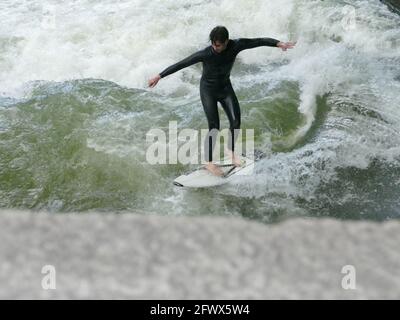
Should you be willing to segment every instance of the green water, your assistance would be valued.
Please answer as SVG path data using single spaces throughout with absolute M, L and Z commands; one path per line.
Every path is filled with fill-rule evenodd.
M 162 101 L 159 96 L 142 91 L 122 87 L 107 81 L 87 79 L 56 83 L 38 82 L 28 98 L 6 103 L 0 110 L 2 129 L 0 133 L 0 207 L 46 209 L 54 212 L 85 211 L 89 210 L 122 212 L 128 210 L 139 210 L 164 214 L 206 215 L 211 214 L 234 215 L 270 222 L 293 216 L 332 216 L 355 219 L 362 218 L 383 219 L 397 215 L 397 199 L 398 185 L 394 183 L 386 184 L 398 174 L 399 168 L 395 165 L 387 166 L 376 161 L 363 170 L 348 168 L 337 168 L 337 176 L 323 181 L 314 188 L 308 188 L 306 176 L 296 171 L 295 164 L 290 170 L 294 175 L 286 185 L 268 191 L 268 183 L 263 183 L 264 175 L 249 177 L 247 183 L 243 185 L 194 190 L 183 190 L 172 185 L 172 180 L 189 168 L 181 164 L 151 165 L 145 161 L 146 133 L 151 127 L 167 128 L 169 120 L 176 120 L 180 128 L 188 127 L 199 128 L 206 126 L 206 121 L 199 101 L 194 100 L 175 108 L 173 99 Z M 291 154 L 318 140 L 326 119 L 332 110 L 326 97 L 318 97 L 316 119 L 306 136 L 293 145 L 286 141 L 304 122 L 304 116 L 296 110 L 299 100 L 299 86 L 294 82 L 286 81 L 272 88 L 267 97 L 260 97 L 257 101 L 251 91 L 238 91 L 238 97 L 242 102 L 244 128 L 255 128 L 255 146 L 267 152 L 269 160 Z M 323 163 L 314 164 L 308 174 L 323 170 Z M 226 117 L 222 115 L 222 127 L 229 125 Z M 290 189 L 295 187 L 299 190 L 292 195 Z M 377 212 L 382 209 L 386 209 L 384 216 Z

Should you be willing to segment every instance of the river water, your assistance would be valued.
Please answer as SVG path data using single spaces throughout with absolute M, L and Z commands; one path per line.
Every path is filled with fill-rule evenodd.
M 178 215 L 227 215 L 242 216 L 268 223 L 295 216 L 328 216 L 344 219 L 362 219 L 385 220 L 400 216 L 400 18 L 378 0 L 353 1 L 263 0 L 195 1 L 188 0 L 70 1 L 15 1 L 1 0 L 0 5 L 0 207 L 68 212 L 105 211 L 122 212 L 131 211 Z M 152 165 L 146 161 L 146 133 L 153 128 L 167 129 L 170 121 L 176 121 L 179 128 L 206 129 L 207 123 L 199 97 L 200 63 L 166 77 L 153 89 L 147 88 L 147 80 L 168 66 L 209 45 L 208 34 L 215 25 L 224 25 L 230 30 L 230 38 L 272 37 L 284 41 L 298 41 L 295 49 L 286 52 L 270 47 L 261 47 L 240 52 L 231 74 L 231 80 L 241 105 L 242 127 L 255 129 L 255 147 L 268 155 L 258 163 L 253 174 L 216 188 L 184 190 L 173 185 L 172 180 L 190 167 L 182 164 Z M 229 122 L 220 108 L 221 126 L 226 128 Z

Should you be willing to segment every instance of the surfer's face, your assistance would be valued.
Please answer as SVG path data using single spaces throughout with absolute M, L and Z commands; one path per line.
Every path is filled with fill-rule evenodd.
M 212 43 L 212 46 L 214 50 L 218 53 L 220 53 L 226 49 L 227 45 L 229 40 L 228 39 L 223 43 L 219 41 L 218 40 Z

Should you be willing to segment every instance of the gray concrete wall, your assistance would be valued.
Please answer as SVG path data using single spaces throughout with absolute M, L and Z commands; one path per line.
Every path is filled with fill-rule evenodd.
M 329 299 L 400 298 L 400 223 L 396 221 L 382 223 L 362 222 L 344 222 L 328 219 L 292 220 L 273 225 L 266 225 L 235 218 L 209 217 L 181 217 L 129 214 L 54 214 L 21 212 L 2 210 L 0 216 L 0 298 L 71 299 L 91 298 L 132 299 L 260 299 L 268 298 L 287 299 Z M 42 280 L 47 274 L 41 274 L 43 265 L 54 265 L 56 272 L 56 290 L 42 290 Z M 356 290 L 342 288 L 342 268 L 346 265 L 354 265 L 356 273 Z

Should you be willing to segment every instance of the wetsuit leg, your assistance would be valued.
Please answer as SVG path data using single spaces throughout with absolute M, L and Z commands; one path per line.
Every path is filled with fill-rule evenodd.
M 209 131 L 204 142 L 205 161 L 211 162 L 214 149 L 218 133 L 220 129 L 220 123 L 217 103 L 217 99 L 215 93 L 211 90 L 200 85 L 200 94 L 202 105 L 208 121 L 208 127 Z
M 218 100 L 221 104 L 224 110 L 227 115 L 230 125 L 230 133 L 228 141 L 228 149 L 234 152 L 234 145 L 237 139 L 239 132 L 241 121 L 240 106 L 238 100 L 234 91 L 230 84 L 226 87 L 227 95 L 222 98 Z

